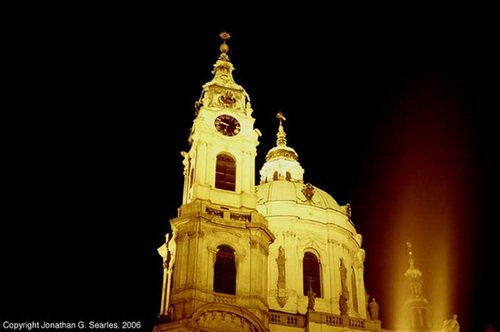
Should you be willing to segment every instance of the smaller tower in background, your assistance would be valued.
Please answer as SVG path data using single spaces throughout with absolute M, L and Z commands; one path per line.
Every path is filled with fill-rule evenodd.
M 431 306 L 427 299 L 423 295 L 422 288 L 423 282 L 422 277 L 422 273 L 419 269 L 415 267 L 411 242 L 407 242 L 407 247 L 409 267 L 404 274 L 408 293 L 408 296 L 404 305 L 404 312 L 405 312 L 407 328 L 411 331 L 430 331 L 432 327 L 431 310 L 430 311 Z

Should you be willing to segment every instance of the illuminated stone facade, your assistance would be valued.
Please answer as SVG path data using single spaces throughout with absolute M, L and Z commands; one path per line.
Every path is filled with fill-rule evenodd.
M 184 176 L 185 180 L 182 205 L 178 210 L 178 217 L 171 220 L 172 235 L 158 251 L 164 259 L 164 282 L 160 317 L 156 330 L 168 331 L 269 331 L 269 319 L 267 267 L 269 248 L 275 237 L 268 227 L 268 222 L 257 210 L 257 197 L 255 187 L 255 159 L 259 133 L 253 126 L 252 110 L 249 97 L 243 88 L 234 82 L 232 75 L 233 67 L 227 55 L 228 47 L 225 43 L 221 46 L 221 54 L 214 67 L 213 80 L 205 84 L 200 98 L 196 105 L 196 115 L 189 138 L 190 152 L 182 152 L 184 159 Z M 221 34 L 224 40 L 228 38 L 228 34 Z
M 214 66 L 213 79 L 204 85 L 200 99 L 195 103 L 195 118 L 189 139 L 190 147 L 189 152 L 182 152 L 184 168 L 184 184 L 182 205 L 178 210 L 178 216 L 170 221 L 172 233 L 167 235 L 166 242 L 158 250 L 164 261 L 164 273 L 161 309 L 155 331 L 381 331 L 377 305 L 369 305 L 364 283 L 364 266 L 365 252 L 362 248 L 362 238 L 352 223 L 350 205 L 340 206 L 331 195 L 304 180 L 304 171 L 295 150 L 287 145 L 283 114 L 278 113 L 278 129 L 276 146 L 267 153 L 266 160 L 260 171 L 260 184 L 255 186 L 255 159 L 260 131 L 254 128 L 250 98 L 244 89 L 234 81 L 226 41 L 230 35 L 222 33 L 221 55 Z
M 333 331 L 335 326 L 350 326 L 364 329 L 369 325 L 380 328 L 379 322 L 368 321 L 366 294 L 363 277 L 365 252 L 361 247 L 362 237 L 357 232 L 350 218 L 350 205 L 341 206 L 326 192 L 308 183 L 304 183 L 303 178 L 304 171 L 298 161 L 298 156 L 294 149 L 287 146 L 282 114 L 277 114 L 280 121 L 276 146 L 269 151 L 261 171 L 261 181 L 257 188 L 258 202 L 257 209 L 268 220 L 270 229 L 276 238 L 270 248 L 268 273 L 269 285 L 268 299 L 271 315 L 271 330 L 284 331 L 283 325 L 293 327 L 290 321 L 298 322 L 294 328 L 303 328 L 306 320 L 310 331 L 316 330 L 320 331 L 328 326 Z M 317 262 L 316 273 L 308 271 L 309 257 Z M 341 309 L 344 299 L 346 311 Z M 281 315 L 282 311 L 292 316 Z M 312 299 L 315 305 L 309 305 Z M 309 294 L 310 288 L 314 294 Z M 301 316 L 308 318 L 301 320 Z

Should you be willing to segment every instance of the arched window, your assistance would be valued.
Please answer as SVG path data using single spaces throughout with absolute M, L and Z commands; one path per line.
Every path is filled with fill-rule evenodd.
M 218 250 L 214 267 L 214 292 L 229 294 L 235 295 L 236 291 L 236 273 L 235 258 L 234 251 L 230 247 L 222 245 L 218 247 Z
M 303 294 L 307 295 L 310 288 L 316 293 L 316 297 L 321 297 L 321 285 L 320 270 L 320 266 L 318 258 L 314 254 L 310 252 L 305 252 L 303 260 Z
M 220 154 L 217 156 L 216 167 L 216 174 L 215 187 L 219 189 L 229 190 L 231 191 L 235 191 L 236 169 L 236 162 L 234 158 L 226 154 Z
M 291 174 L 288 170 L 286 173 L 286 179 L 287 181 L 291 181 Z

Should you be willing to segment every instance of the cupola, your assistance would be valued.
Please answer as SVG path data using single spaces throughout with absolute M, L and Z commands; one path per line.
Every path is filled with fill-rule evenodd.
M 269 150 L 266 156 L 266 162 L 260 171 L 261 178 L 260 182 L 261 184 L 277 180 L 285 180 L 293 182 L 303 182 L 303 178 L 304 170 L 298 161 L 298 155 L 295 150 L 287 145 L 286 134 L 283 127 L 283 121 L 286 119 L 280 111 L 276 117 L 279 121 L 279 127 L 278 129 L 276 146 Z

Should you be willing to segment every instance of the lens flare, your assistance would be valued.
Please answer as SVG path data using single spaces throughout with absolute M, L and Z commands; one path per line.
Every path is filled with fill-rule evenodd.
M 405 242 L 410 241 L 414 246 L 415 265 L 423 274 L 423 295 L 431 302 L 434 327 L 440 327 L 444 319 L 457 312 L 462 319 L 468 319 L 460 289 L 467 285 L 470 274 L 467 269 L 471 267 L 474 246 L 473 225 L 475 210 L 475 185 L 473 144 L 470 139 L 471 128 L 462 107 L 459 92 L 440 75 L 430 74 L 415 78 L 403 91 L 383 125 L 379 129 L 377 153 L 374 166 L 377 171 L 374 190 L 379 193 L 377 199 L 386 203 L 381 207 L 376 207 L 375 215 L 384 215 L 385 248 L 379 250 L 381 256 L 389 260 L 378 287 L 390 291 L 387 326 L 391 328 L 404 328 L 407 324 L 407 315 L 402 311 L 407 297 L 403 273 L 409 268 Z

